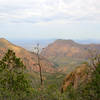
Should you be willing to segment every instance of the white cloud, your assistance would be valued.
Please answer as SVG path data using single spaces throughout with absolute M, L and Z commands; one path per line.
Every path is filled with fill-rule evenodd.
M 21 22 L 19 23 L 28 22 L 35 23 L 51 21 L 55 21 L 74 22 L 88 21 L 91 22 L 96 21 L 96 22 L 100 21 L 100 1 L 98 0 L 0 0 L 0 21 L 5 22 L 5 19 L 8 22 Z

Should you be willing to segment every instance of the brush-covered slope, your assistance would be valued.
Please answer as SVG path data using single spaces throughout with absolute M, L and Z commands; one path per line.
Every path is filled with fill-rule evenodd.
M 27 68 L 28 69 L 31 71 L 39 71 L 39 70 L 38 66 L 34 65 L 35 64 L 37 63 L 37 58 L 36 54 L 28 51 L 23 48 L 22 48 L 11 43 L 7 40 L 3 38 L 0 38 L 0 58 L 2 58 L 2 57 L 7 51 L 9 49 L 13 50 L 16 54 L 16 56 L 20 57 L 23 61 Z M 52 64 L 48 61 L 42 57 L 41 58 L 42 70 L 45 72 L 51 72 L 51 73 L 55 71 L 55 69 L 51 66 L 54 64 Z
M 77 68 L 72 72 L 68 74 L 67 75 L 63 82 L 62 88 L 62 92 L 66 91 L 70 85 L 71 86 L 74 88 L 77 88 L 79 85 L 84 83 L 85 81 L 85 84 L 88 79 L 89 73 L 89 69 L 88 65 L 84 64 L 83 64 Z
M 90 45 L 83 44 L 79 44 L 71 40 L 64 40 L 58 39 L 60 40 L 57 40 L 53 43 L 47 46 L 41 53 L 41 54 L 47 58 L 49 60 L 53 62 L 54 62 L 55 66 L 62 66 L 64 67 L 69 66 L 73 66 L 77 65 L 76 66 L 82 62 L 88 59 L 89 55 L 87 54 L 89 54 L 89 50 L 96 50 L 100 51 L 100 45 L 98 44 L 88 44 Z
M 95 68 L 94 70 L 94 66 L 82 65 L 72 72 L 66 76 L 65 80 L 63 81 L 62 90 L 61 88 L 62 92 L 61 90 L 62 93 L 65 92 L 68 98 L 68 100 L 100 100 L 100 62 L 97 62 L 95 66 Z

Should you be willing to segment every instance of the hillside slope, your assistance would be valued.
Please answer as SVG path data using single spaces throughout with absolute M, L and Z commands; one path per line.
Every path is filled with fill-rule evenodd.
M 89 74 L 88 71 L 89 73 L 89 70 L 88 65 L 84 64 L 83 64 L 77 68 L 72 72 L 67 75 L 66 76 L 63 82 L 62 88 L 62 92 L 67 90 L 68 87 L 72 85 L 73 88 L 77 88 L 82 82 L 82 85 L 85 81 L 85 84 L 88 79 Z M 87 73 L 88 73 L 88 74 L 87 74 Z
M 7 40 L 3 38 L 0 38 L 0 58 L 2 58 L 2 57 L 5 53 L 5 51 L 6 53 L 8 49 L 9 49 L 13 50 L 16 54 L 16 56 L 20 57 L 22 59 L 28 70 L 33 71 L 37 71 L 38 73 L 39 69 L 38 66 L 35 66 L 33 65 L 37 63 L 37 58 L 36 54 L 28 51 L 23 48 L 22 48 L 11 43 Z M 42 69 L 44 72 L 50 72 L 51 73 L 55 71 L 55 70 L 52 66 L 54 65 L 52 64 L 47 60 L 42 57 L 41 56 L 42 61 L 41 59 Z
M 87 58 L 88 57 L 87 53 L 88 55 L 88 50 L 91 49 L 93 49 L 100 50 L 100 44 L 87 44 L 89 45 L 83 44 L 79 44 L 71 40 L 64 40 L 58 39 L 60 40 L 57 40 L 53 43 L 49 45 L 47 46 L 49 47 L 47 47 L 43 50 L 41 54 L 47 57 L 55 56 L 56 58 L 58 56 L 63 57 L 68 56 L 66 57 L 80 58 Z
M 100 62 L 97 62 L 95 68 L 95 70 L 92 66 L 88 66 L 87 64 L 82 65 L 72 72 L 66 76 L 66 77 L 63 82 L 62 89 L 61 87 L 61 92 L 66 94 L 68 98 L 68 100 L 100 100 Z
M 41 53 L 41 55 L 45 56 L 46 58 L 55 64 L 55 66 L 59 67 L 57 66 L 62 67 L 62 66 L 65 67 L 69 67 L 76 66 L 87 60 L 89 56 L 89 50 L 95 50 L 100 51 L 100 44 L 86 44 L 88 45 L 84 44 L 79 44 L 71 40 L 63 40 L 59 39 L 57 40 L 53 43 L 47 46 Z

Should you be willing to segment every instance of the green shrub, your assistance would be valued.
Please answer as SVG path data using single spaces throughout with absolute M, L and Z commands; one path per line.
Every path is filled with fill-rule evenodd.
M 100 64 L 98 64 L 96 69 L 92 74 L 92 75 L 91 79 L 92 77 L 91 81 L 87 82 L 89 83 L 83 85 L 82 83 L 77 89 L 70 88 L 68 94 L 67 92 L 69 99 L 70 100 L 100 100 Z
M 21 59 L 16 57 L 14 52 L 12 50 L 8 50 L 8 51 L 5 55 L 1 61 L 0 59 L 0 97 L 2 98 L 6 98 L 8 100 L 8 99 L 13 100 L 20 100 L 24 99 L 24 100 L 32 94 L 32 90 L 30 82 L 24 72 L 25 68 L 25 66 L 24 66 L 22 61 L 21 60 Z

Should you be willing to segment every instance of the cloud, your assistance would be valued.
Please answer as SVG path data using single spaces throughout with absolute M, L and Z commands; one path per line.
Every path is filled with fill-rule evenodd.
M 61 20 L 65 22 L 85 22 L 83 21 L 90 22 L 100 22 L 100 1 L 98 0 L 0 0 L 0 22 L 23 23 L 36 23 L 52 21 L 61 21 Z

